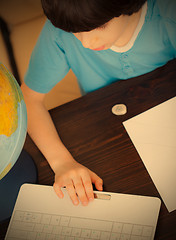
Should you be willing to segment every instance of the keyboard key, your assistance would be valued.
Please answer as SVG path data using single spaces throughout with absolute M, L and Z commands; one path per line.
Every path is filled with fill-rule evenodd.
M 55 235 L 53 234 L 47 234 L 45 240 L 55 240 Z
M 145 226 L 143 227 L 142 236 L 150 237 L 152 235 L 153 229 L 153 228 L 149 226 Z
M 33 214 L 33 215 L 31 219 L 32 222 L 35 223 L 40 223 L 41 222 L 42 214 L 37 213 Z
M 87 229 L 85 228 L 89 229 L 98 230 L 106 231 L 110 231 L 112 227 L 112 222 L 106 221 L 96 220 L 92 219 L 88 219 L 72 217 L 70 221 L 69 226 L 74 228 L 77 227 Z
M 62 216 L 60 222 L 60 226 L 68 226 L 69 225 L 70 217 L 64 216 Z
M 111 233 L 111 235 L 110 240 L 120 240 L 120 233 Z
M 27 222 L 40 223 L 42 215 L 42 214 L 37 213 L 33 213 L 25 212 L 24 215 L 23 221 Z
M 114 232 L 121 233 L 123 225 L 122 223 L 115 222 L 113 225 L 112 232 Z
M 122 233 L 131 234 L 133 226 L 132 224 L 124 224 L 122 229 Z
M 22 221 L 24 216 L 24 212 L 20 211 L 15 211 L 14 218 L 13 219 L 18 221 Z
M 20 239 L 26 239 L 27 237 L 27 232 L 25 231 L 11 229 L 8 235 L 8 237 L 10 237 Z
M 65 236 L 57 235 L 55 236 L 55 240 L 65 240 Z
M 42 216 L 41 223 L 44 224 L 50 224 L 51 219 L 51 215 L 45 214 Z
M 139 225 L 134 225 L 132 231 L 132 235 L 137 235 L 138 236 L 142 235 L 143 226 Z
M 17 240 L 19 239 L 8 237 L 8 240 Z
M 13 229 L 17 229 L 21 230 L 19 229 L 26 231 L 33 231 L 35 224 L 34 223 L 26 222 L 17 221 L 13 221 L 11 227 Z
M 100 236 L 101 232 L 96 230 L 92 230 L 91 237 L 91 239 L 100 239 Z
M 130 235 L 128 234 L 121 234 L 120 239 L 121 240 L 130 240 Z
M 101 232 L 100 239 L 101 240 L 109 240 L 110 238 L 110 232 Z
M 82 238 L 82 237 L 75 237 L 75 239 L 74 240 L 85 240 L 85 238 Z M 89 238 L 86 238 L 86 240 L 90 240 Z M 92 239 L 91 240 L 92 240 Z
M 62 228 L 61 226 L 53 226 L 53 228 L 52 233 L 55 234 L 61 234 Z
M 53 229 L 53 226 L 51 225 L 44 225 L 43 230 L 44 233 L 52 233 Z
M 72 228 L 67 227 L 63 227 L 62 231 L 62 235 L 69 236 L 71 235 L 72 229 Z
M 130 240 L 141 240 L 141 236 L 131 236 Z
M 90 238 L 91 232 L 91 230 L 87 229 L 82 229 L 81 237 L 84 238 Z
M 37 235 L 37 233 L 35 232 L 28 232 L 27 236 L 27 240 L 35 240 Z
M 143 237 L 142 235 L 141 240 L 151 240 L 151 237 L 147 236 L 149 237 Z
M 37 233 L 36 238 L 36 240 L 45 240 L 46 234 L 44 233 Z
M 35 232 L 42 232 L 43 230 L 44 225 L 42 224 L 35 224 L 34 229 Z
M 21 229 L 21 225 L 23 223 L 20 221 L 13 221 L 11 225 L 11 229 Z
M 59 216 L 52 216 L 51 219 L 51 223 L 49 224 L 54 225 L 59 225 L 61 217 Z
M 81 235 L 81 229 L 79 228 L 73 228 L 72 231 L 71 236 L 76 237 L 80 237 Z
M 32 222 L 32 218 L 33 214 L 30 212 L 25 212 L 24 215 L 23 221 L 26 222 Z

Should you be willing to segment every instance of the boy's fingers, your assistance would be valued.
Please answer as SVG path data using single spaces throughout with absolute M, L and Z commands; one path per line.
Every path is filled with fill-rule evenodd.
M 97 179 L 94 183 L 97 190 L 102 191 L 103 189 L 103 181 L 100 177 L 99 179 Z
M 88 199 L 91 201 L 94 199 L 93 188 L 91 179 L 88 174 L 88 176 L 83 175 L 85 176 L 82 176 L 82 180 L 86 194 Z
M 58 184 L 54 183 L 53 186 L 54 189 L 59 198 L 63 198 L 64 196 L 64 195 L 61 189 Z
M 75 189 L 78 196 L 80 200 L 83 205 L 87 205 L 88 204 L 88 200 L 85 190 L 83 183 L 81 179 L 81 178 L 77 179 L 73 179 Z
M 97 190 L 102 191 L 103 189 L 103 180 L 94 173 L 92 171 L 91 178 L 92 182 L 94 183 Z
M 102 179 L 93 172 L 89 170 L 87 171 L 81 171 L 79 176 L 74 174 L 74 178 L 72 173 L 71 178 L 57 178 L 57 180 L 54 184 L 53 186 L 55 191 L 59 198 L 63 198 L 64 196 L 63 192 L 62 192 L 61 188 L 65 186 L 70 197 L 74 205 L 78 205 L 79 203 L 79 198 L 83 205 L 87 205 L 89 201 L 93 200 L 94 199 L 93 188 L 92 183 L 94 183 L 97 190 L 103 190 L 103 186 L 102 188 L 103 183 Z
M 102 191 L 103 189 L 103 184 L 99 182 L 95 182 L 95 186 L 97 190 Z
M 72 181 L 68 182 L 70 183 L 65 184 L 66 188 L 71 199 L 74 205 L 78 205 L 79 203 L 79 201 L 76 194 L 75 189 L 72 183 Z M 64 195 L 61 189 L 62 185 L 61 187 L 58 183 L 54 183 L 53 186 L 54 189 L 56 193 L 59 198 L 63 198 L 64 196 Z
M 71 199 L 74 205 L 78 205 L 79 203 L 79 201 L 75 191 L 75 189 L 73 185 L 72 181 L 71 181 L 66 184 L 66 188 Z

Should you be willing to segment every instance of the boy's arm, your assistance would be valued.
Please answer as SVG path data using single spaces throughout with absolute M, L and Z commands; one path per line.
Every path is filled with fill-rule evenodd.
M 100 178 L 94 173 L 85 167 L 75 161 L 69 152 L 65 147 L 61 141 L 58 135 L 49 113 L 44 106 L 44 98 L 45 94 L 38 93 L 32 90 L 24 83 L 23 83 L 21 87 L 24 97 L 27 109 L 28 119 L 28 132 L 32 139 L 48 161 L 52 169 L 55 173 L 55 180 L 54 187 L 55 191 L 60 198 L 62 198 L 63 194 L 60 187 L 66 187 L 71 198 L 74 204 L 78 204 L 77 194 L 83 204 L 87 205 L 88 201 L 94 198 L 92 184 L 93 182 L 98 190 L 102 190 L 102 179 Z

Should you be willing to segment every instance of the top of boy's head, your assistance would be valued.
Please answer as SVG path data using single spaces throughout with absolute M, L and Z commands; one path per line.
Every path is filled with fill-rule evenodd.
M 138 11 L 147 0 L 41 0 L 43 9 L 46 16 L 51 21 L 54 26 L 66 31 L 75 33 L 78 32 L 90 31 L 103 25 L 115 17 L 119 17 L 121 15 L 130 15 Z

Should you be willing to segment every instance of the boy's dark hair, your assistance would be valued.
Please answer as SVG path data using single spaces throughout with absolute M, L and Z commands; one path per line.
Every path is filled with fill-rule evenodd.
M 57 27 L 66 31 L 75 33 L 78 32 L 89 31 L 102 26 L 113 18 L 122 15 L 130 15 L 138 11 L 147 0 L 41 0 L 43 9 L 45 14 L 55 27 Z

